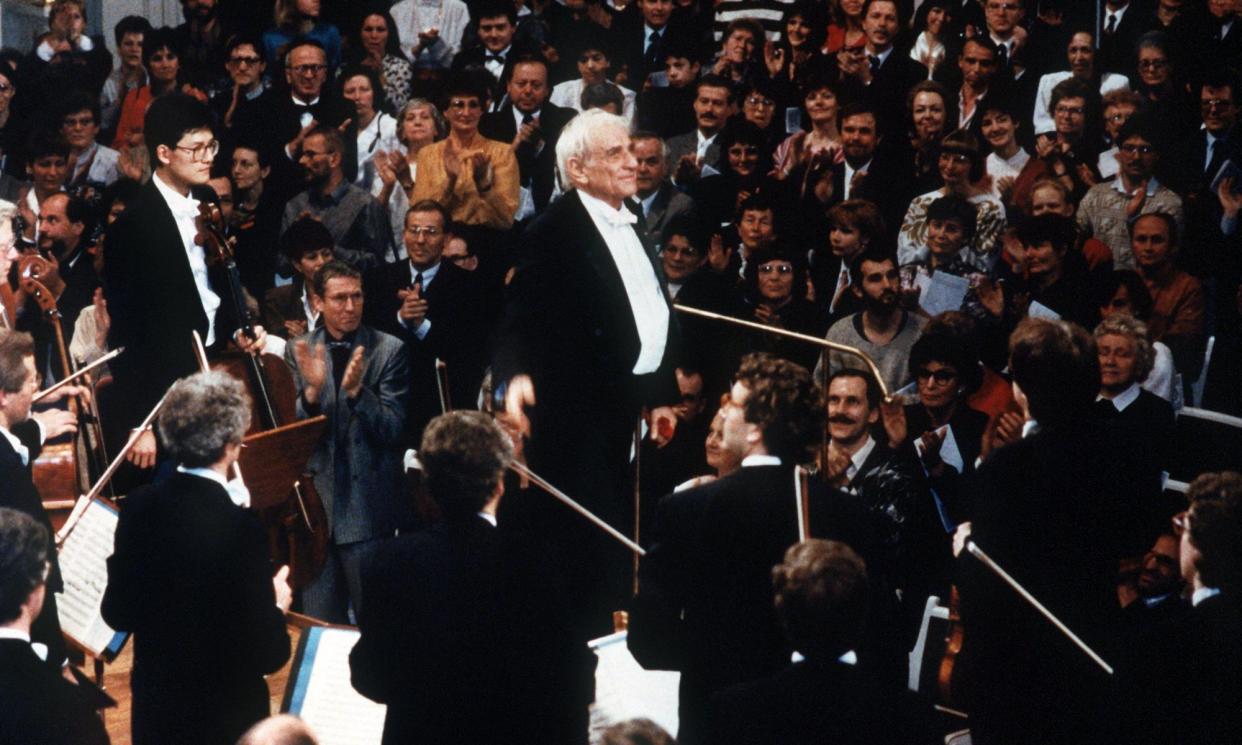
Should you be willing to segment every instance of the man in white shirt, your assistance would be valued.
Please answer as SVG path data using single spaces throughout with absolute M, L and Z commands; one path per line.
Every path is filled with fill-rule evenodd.
M 391 13 L 401 40 L 401 47 L 408 51 L 411 60 L 417 65 L 447 70 L 458 51 L 466 28 L 470 20 L 469 11 L 463 0 L 441 0 L 429 2 L 425 0 L 402 0 L 391 7 Z

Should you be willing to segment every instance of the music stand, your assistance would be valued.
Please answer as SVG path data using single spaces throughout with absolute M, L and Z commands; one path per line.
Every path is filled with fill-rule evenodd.
M 251 496 L 251 507 L 257 511 L 281 505 L 287 499 L 296 482 L 302 479 L 306 465 L 327 425 L 327 418 L 323 415 L 246 436 L 239 460 L 246 484 Z

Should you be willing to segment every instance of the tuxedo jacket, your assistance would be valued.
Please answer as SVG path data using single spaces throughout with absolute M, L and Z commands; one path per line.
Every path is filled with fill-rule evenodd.
M 5 438 L 0 439 L 0 506 L 24 512 L 40 523 L 47 532 L 51 544 L 55 533 L 32 478 L 32 465 L 42 450 L 37 424 L 32 419 L 14 426 L 10 432 L 28 449 L 28 463 L 23 465 L 20 456 Z M 48 663 L 58 668 L 65 657 L 66 648 L 59 624 L 56 593 L 63 591 L 63 582 L 55 549 L 52 547 L 50 559 L 52 567 L 46 583 L 47 589 L 42 613 L 33 622 L 31 632 L 32 640 L 49 646 Z
M 401 340 L 409 358 L 409 389 L 406 430 L 413 447 L 417 447 L 423 429 L 430 420 L 441 413 L 435 364 L 437 358 L 445 362 L 450 386 L 450 402 L 453 408 L 475 408 L 479 389 L 487 362 L 487 330 L 490 325 L 481 279 L 476 272 L 466 271 L 447 261 L 441 261 L 433 281 L 425 285 L 421 296 L 428 301 L 427 319 L 431 328 L 423 339 L 397 320 L 400 303 L 398 292 L 411 286 L 411 265 L 404 260 L 375 269 L 368 277 L 366 312 L 369 325 Z
M 234 118 L 233 133 L 248 133 L 258 138 L 260 146 L 268 151 L 272 170 L 269 178 L 265 180 L 266 188 L 274 190 L 273 198 L 281 205 L 291 196 L 304 188 L 301 167 L 285 154 L 285 147 L 302 130 L 301 115 L 304 110 L 309 112 L 319 124 L 336 127 L 354 115 L 352 106 L 329 94 L 330 85 L 325 82 L 323 94 L 314 105 L 305 108 L 295 104 L 287 86 L 279 85 L 270 88 Z M 341 163 L 348 181 L 352 181 L 355 175 L 357 160 L 357 143 L 355 137 L 345 136 Z
M 359 619 L 360 638 L 350 655 L 352 685 L 363 695 L 388 705 L 383 741 L 385 745 L 418 741 L 441 743 L 586 743 L 587 708 L 594 664 L 593 655 L 567 632 L 566 597 L 544 553 L 533 543 L 473 515 L 390 540 L 363 564 L 362 577 L 363 614 Z
M 515 58 L 526 50 L 520 49 L 517 44 L 512 44 L 507 54 L 504 55 L 504 65 L 499 78 L 494 78 L 489 88 L 490 103 L 480 102 L 488 110 L 498 109 L 501 103 L 507 96 L 507 83 L 512 75 Z M 481 45 L 470 49 L 464 49 L 454 56 L 451 67 L 451 73 L 457 73 L 468 68 L 477 68 L 491 74 L 485 65 L 486 58 L 488 51 Z
M 576 115 L 576 111 L 545 102 L 538 112 L 537 120 L 543 137 L 541 146 L 534 146 L 524 143 L 515 152 L 519 167 L 521 184 L 531 189 L 536 210 L 542 210 L 548 203 L 555 188 L 556 146 L 562 128 Z M 512 102 L 506 102 L 499 110 L 485 114 L 480 122 L 479 132 L 486 137 L 505 143 L 512 143 L 517 135 L 518 124 L 514 117 Z
M 113 554 L 108 560 L 108 585 L 102 601 L 102 617 L 115 629 L 132 632 L 134 638 L 133 695 L 133 734 L 135 743 L 232 743 L 246 728 L 269 715 L 268 690 L 263 676 L 279 669 L 289 657 L 289 641 L 283 613 L 276 607 L 272 579 L 274 569 L 269 558 L 265 531 L 255 514 L 235 505 L 222 485 L 200 476 L 177 473 L 165 481 L 133 491 L 122 504 Z
M 789 466 L 749 466 L 717 481 L 667 496 L 660 502 L 647 549 L 639 568 L 639 591 L 631 604 L 628 644 L 636 659 L 646 668 L 681 670 L 679 741 L 698 742 L 702 736 L 709 694 L 740 682 L 776 672 L 788 664 L 792 650 L 783 634 L 772 604 L 771 568 L 782 561 L 786 549 L 798 541 L 793 469 Z M 853 497 L 813 483 L 810 498 L 810 528 L 814 537 L 845 541 L 866 558 L 871 552 L 869 521 Z
M 299 392 L 297 408 L 299 419 L 324 414 L 328 419 L 328 426 L 307 463 L 327 513 L 334 541 L 340 545 L 393 535 L 397 529 L 413 525 L 413 506 L 403 498 L 403 442 L 410 377 L 407 354 L 400 340 L 361 324 L 355 334 L 354 345 L 365 347 L 366 367 L 359 396 L 352 401 L 338 394 L 334 381 L 334 362 L 331 353 L 325 350 L 327 361 L 326 380 L 316 405 L 307 404 L 304 397 L 305 383 L 291 344 L 287 347 L 285 360 L 289 365 Z M 348 469 L 349 491 L 346 495 L 336 492 L 336 468 Z M 302 337 L 314 348 L 327 342 L 326 329 L 319 328 Z
M 208 324 L 177 224 L 165 200 L 151 180 L 115 222 L 107 233 L 106 295 L 111 322 L 108 337 L 108 348 L 125 347 L 125 352 L 110 363 L 117 394 L 123 405 L 113 417 L 125 420 L 116 426 L 136 427 L 176 379 L 199 371 L 190 331 L 197 331 L 206 344 Z M 227 284 L 219 267 L 209 267 L 209 282 L 221 301 L 215 320 L 216 343 L 224 344 L 237 326 L 232 317 Z M 197 199 L 215 201 L 215 196 L 208 187 L 196 187 L 191 194 Z
M 5 703 L 0 708 L 0 743 L 38 743 L 42 745 L 107 745 L 109 739 L 102 722 L 81 690 L 64 679 L 58 667 L 52 668 L 39 659 L 29 644 L 22 639 L 0 639 L 0 699 Z
M 82 309 L 92 304 L 94 291 L 101 284 L 91 259 L 83 246 L 76 261 L 70 266 L 62 262 L 60 266 L 61 277 L 66 283 L 62 293 L 56 300 L 62 331 L 67 349 L 73 335 L 74 325 Z M 16 327 L 32 334 L 35 344 L 36 370 L 42 372 L 50 367 L 57 380 L 68 374 L 62 367 L 54 328 L 48 321 L 34 298 L 29 298 Z
M 1157 27 L 1158 23 L 1154 15 L 1154 3 L 1140 0 L 1131 0 L 1127 9 L 1112 34 L 1104 33 L 1107 22 L 1107 10 L 1102 8 L 1099 16 L 1100 28 L 1096 65 L 1097 69 L 1118 74 L 1130 75 L 1134 72 L 1137 59 L 1136 45 L 1140 36 L 1144 33 Z

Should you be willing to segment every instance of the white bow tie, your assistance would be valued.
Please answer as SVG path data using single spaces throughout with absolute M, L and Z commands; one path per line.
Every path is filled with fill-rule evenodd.
M 197 218 L 199 215 L 199 201 L 193 199 L 186 203 L 177 204 L 176 206 L 169 206 L 175 218 Z
M 610 225 L 619 226 L 633 225 L 637 223 L 637 216 L 632 212 L 624 208 L 617 210 L 609 208 L 602 210 L 603 217 Z

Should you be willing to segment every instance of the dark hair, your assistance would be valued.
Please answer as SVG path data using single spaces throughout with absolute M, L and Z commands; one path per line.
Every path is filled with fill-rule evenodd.
M 792 362 L 763 353 L 751 353 L 744 356 L 734 380 L 749 390 L 743 408 L 744 421 L 757 425 L 762 431 L 763 443 L 769 453 L 789 463 L 802 463 L 812 458 L 823 431 L 825 414 L 821 393 L 806 369 Z
M 155 153 L 160 145 L 173 149 L 186 133 L 204 129 L 211 130 L 212 120 L 208 107 L 197 99 L 181 93 L 171 93 L 155 99 L 148 108 L 144 118 L 144 138 L 154 167 L 160 163 Z
M 312 289 L 316 295 L 323 297 L 329 280 L 335 278 L 357 279 L 361 283 L 362 275 L 360 271 L 344 261 L 335 259 L 324 264 L 315 274 L 312 281 Z
M 143 186 L 140 182 L 127 178 L 120 178 L 104 189 L 101 202 L 101 208 L 105 217 L 107 212 L 114 203 L 118 201 L 127 206 L 133 203 L 141 192 Z
M 383 18 L 387 27 L 388 37 L 385 47 L 385 54 L 394 56 L 403 59 L 408 59 L 401 48 L 400 33 L 389 9 L 389 3 L 372 3 L 358 18 L 354 36 L 351 42 L 357 45 L 359 54 L 362 50 L 361 37 L 361 29 L 368 17 L 377 15 Z
M 882 213 L 876 204 L 870 201 L 861 199 L 851 199 L 836 203 L 827 212 L 827 219 L 830 227 L 845 224 L 857 229 L 860 234 L 860 240 L 865 241 L 864 245 L 878 245 L 883 239 L 886 232 Z
M 757 248 L 749 254 L 743 276 L 743 284 L 748 299 L 756 304 L 762 301 L 759 286 L 759 266 L 774 261 L 785 261 L 790 263 L 793 268 L 793 281 L 790 296 L 795 299 L 804 299 L 806 292 L 807 260 L 804 252 L 776 242 Z
M 131 34 L 143 34 L 144 36 L 151 31 L 152 27 L 150 23 L 145 17 L 131 15 L 123 17 L 114 28 L 114 39 L 118 48 L 125 36 Z
M 453 224 L 450 211 L 443 205 L 436 201 L 431 199 L 424 199 L 415 203 L 408 208 L 404 217 L 408 217 L 409 214 L 417 212 L 435 212 L 441 217 L 443 230 L 446 234 L 452 232 Z
M 977 226 L 977 208 L 970 202 L 955 194 L 936 198 L 928 207 L 926 214 L 926 221 L 937 220 L 945 221 L 949 220 L 957 222 L 963 229 L 965 241 L 969 241 L 975 234 Z
M 1091 101 L 1098 99 L 1098 93 L 1093 96 L 1093 90 L 1086 82 L 1071 76 L 1053 87 L 1048 105 L 1048 114 L 1052 116 L 1058 103 L 1065 98 L 1084 98 L 1084 105 L 1090 105 Z
M 1037 246 L 1046 242 L 1051 244 L 1058 253 L 1066 253 L 1076 245 L 1076 227 L 1073 219 L 1062 215 L 1047 213 L 1038 216 L 1026 218 L 1019 222 L 1017 228 L 1017 239 L 1025 246 Z
M 341 133 L 336 127 L 324 124 L 318 124 L 307 133 L 305 139 L 315 136 L 323 137 L 325 141 L 325 147 L 329 153 L 334 153 L 341 154 L 343 159 L 345 151 L 345 143 Z
M 79 89 L 73 89 L 63 100 L 59 108 L 61 119 L 72 114 L 85 110 L 90 112 L 97 127 L 101 122 L 100 105 L 98 96 L 92 96 Z
M 245 149 L 256 153 L 257 159 L 260 169 L 269 167 L 271 162 L 271 150 L 258 142 L 257 140 L 247 135 L 242 135 L 234 144 L 232 151 L 235 155 L 236 150 L 241 149 Z
M 29 138 L 27 150 L 27 160 L 31 163 L 40 158 L 51 155 L 58 155 L 67 159 L 70 153 L 70 146 L 58 129 L 40 129 L 35 130 Z
M 261 59 L 261 65 L 267 61 L 263 56 L 264 52 L 264 47 L 261 38 L 254 34 L 245 32 L 242 32 L 231 35 L 228 39 L 225 48 L 225 61 L 238 47 L 249 45 L 254 49 Z
M 736 220 L 739 222 L 746 211 L 771 211 L 773 218 L 774 234 L 779 235 L 780 229 L 778 214 L 778 206 L 770 191 L 761 190 L 754 192 L 745 198 L 738 207 L 736 213 Z
M 25 512 L 9 508 L 0 508 L 0 625 L 9 623 L 20 617 L 22 608 L 34 590 L 45 583 L 45 572 L 48 566 L 50 550 L 49 537 L 46 528 Z
M 985 35 L 976 34 L 973 36 L 968 37 L 962 41 L 959 56 L 965 53 L 966 46 L 970 44 L 974 44 L 989 52 L 995 61 L 999 53 L 999 47 L 989 36 Z
M 818 50 L 824 43 L 829 22 L 828 15 L 824 4 L 818 3 L 811 0 L 796 0 L 793 4 L 787 5 L 780 20 L 780 30 L 782 37 L 782 42 L 788 43 L 786 28 L 790 20 L 795 17 L 801 17 L 810 29 L 806 43 L 807 47 L 813 50 Z
M 584 111 L 593 108 L 602 108 L 610 104 L 615 105 L 617 114 L 622 113 L 624 106 L 624 96 L 619 87 L 612 83 L 605 81 L 585 86 L 580 97 L 580 105 Z
M 811 539 L 794 545 L 786 551 L 783 562 L 772 569 L 775 608 L 792 646 L 812 661 L 833 661 L 849 650 L 855 648 L 861 639 L 869 605 L 866 563 L 844 542 Z
M 490 98 L 488 83 L 478 73 L 484 73 L 490 81 L 491 75 L 485 70 L 480 70 L 467 68 L 450 75 L 442 89 L 442 109 L 447 109 L 449 101 L 455 96 L 475 97 L 482 106 L 486 106 Z
M 927 20 L 929 14 L 932 9 L 938 8 L 952 15 L 948 0 L 924 0 L 915 13 L 911 27 L 916 36 L 927 30 L 928 23 Z
M 512 441 L 495 421 L 482 412 L 461 410 L 438 416 L 429 423 L 423 432 L 418 455 L 429 494 L 443 510 L 446 519 L 460 521 L 475 516 L 491 498 L 513 456 Z
M 969 178 L 972 183 L 977 182 L 986 175 L 986 169 L 985 156 L 977 138 L 969 130 L 957 129 L 944 136 L 940 142 L 939 153 L 952 153 L 964 155 L 970 159 L 970 164 Z
M 371 67 L 355 63 L 344 68 L 336 78 L 336 91 L 338 98 L 343 99 L 345 86 L 351 78 L 361 76 L 366 77 L 372 88 L 373 97 L 372 108 L 377 114 L 384 108 L 386 92 L 379 73 Z
M 550 66 L 547 59 L 541 54 L 535 52 L 525 51 L 514 53 L 512 60 L 512 67 L 514 70 L 518 64 L 534 64 L 542 66 L 546 73 L 550 73 Z
M 866 398 L 869 409 L 874 410 L 878 408 L 883 399 L 883 392 L 876 377 L 868 371 L 853 367 L 843 367 L 830 374 L 825 384 L 824 390 L 826 396 L 834 380 L 841 378 L 856 378 L 864 381 L 866 392 Z
M 864 262 L 878 263 L 890 262 L 897 267 L 897 261 L 892 251 L 883 246 L 872 244 L 865 248 L 853 258 L 849 265 L 850 285 L 861 290 L 862 286 L 862 266 Z
M 753 145 L 759 149 L 759 161 L 755 172 L 760 175 L 766 174 L 771 170 L 772 162 L 768 145 L 768 137 L 763 129 L 749 120 L 741 117 L 734 117 L 726 123 L 717 139 L 719 150 L 718 170 L 722 173 L 734 173 L 729 161 L 728 150 L 735 144 Z
M 938 362 L 954 368 L 958 374 L 958 379 L 967 391 L 974 391 L 981 383 L 982 374 L 977 347 L 971 344 L 960 334 L 943 327 L 935 331 L 926 330 L 915 342 L 911 348 L 908 361 L 908 369 L 912 379 L 917 377 L 917 372 L 931 362 Z
M 1028 317 L 1019 324 L 1009 339 L 1009 367 L 1013 378 L 1027 398 L 1031 414 L 1041 427 L 1054 428 L 1071 424 L 1076 420 L 1081 420 L 1100 390 L 1100 372 L 1096 346 L 1093 337 L 1083 329 L 1067 321 Z
M 321 221 L 308 216 L 304 216 L 294 221 L 280 238 L 280 250 L 292 263 L 300 260 L 304 254 L 325 248 L 334 249 L 335 241 L 332 235 Z
M 142 65 L 149 69 L 149 63 L 154 54 L 162 49 L 168 49 L 180 60 L 181 52 L 175 32 L 172 28 L 164 27 L 157 29 L 152 29 L 144 34 L 142 56 Z
M 1116 144 L 1120 147 L 1129 139 L 1135 137 L 1140 138 L 1150 143 L 1153 148 L 1159 151 L 1163 150 L 1164 141 L 1162 128 L 1153 114 L 1146 112 L 1136 112 L 1121 127 L 1115 140 Z
M 727 99 L 729 103 L 734 103 L 736 98 L 736 93 L 733 83 L 724 77 L 714 73 L 710 73 L 699 78 L 695 84 L 695 95 L 698 96 L 700 90 L 705 87 L 724 88 L 727 92 Z
M 625 720 L 610 726 L 601 734 L 601 745 L 676 745 L 674 738 L 659 725 L 649 719 L 643 718 Z
M 477 23 L 485 19 L 494 18 L 501 16 L 505 16 L 511 24 L 517 26 L 517 10 L 512 0 L 481 0 L 472 7 L 471 18 Z
M 1145 282 L 1139 274 L 1132 270 L 1116 270 L 1098 279 L 1097 288 L 1097 307 L 1103 307 L 1109 303 L 1120 288 L 1125 287 L 1133 310 L 1133 314 L 1138 320 L 1145 321 L 1149 319 L 1153 308 L 1153 300 Z
M 692 65 L 701 63 L 699 45 L 693 34 L 672 32 L 668 34 L 666 42 L 663 46 L 661 64 L 666 63 L 668 59 L 688 59 Z
M 1203 72 L 1198 88 L 1201 95 L 1203 88 L 1211 88 L 1215 89 L 1226 88 L 1230 89 L 1231 98 L 1236 101 L 1239 91 L 1237 75 L 1228 67 L 1221 66 L 1219 67 L 1210 67 Z
M 1216 473 L 1206 473 L 1199 476 L 1190 484 L 1187 495 L 1190 505 L 1189 538 L 1199 555 L 1194 564 L 1203 585 L 1233 592 L 1242 584 L 1242 474 L 1231 471 Z
M 692 212 L 674 214 L 665 225 L 661 232 L 661 245 L 667 245 L 670 239 L 676 236 L 682 236 L 686 238 L 690 246 L 706 256 L 710 239 L 710 235 L 703 223 L 702 219 Z
M 837 125 L 839 129 L 846 119 L 856 116 L 866 115 L 870 115 L 875 123 L 877 134 L 879 134 L 879 116 L 875 105 L 867 101 L 861 100 L 852 101 L 839 108 L 837 119 Z

